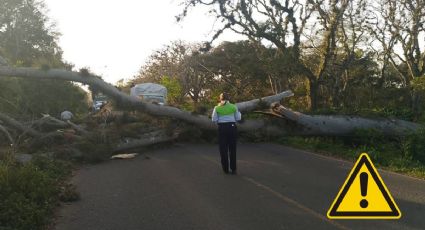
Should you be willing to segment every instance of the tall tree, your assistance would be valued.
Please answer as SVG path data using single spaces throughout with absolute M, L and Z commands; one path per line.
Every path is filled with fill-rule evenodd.
M 267 86 L 265 83 L 266 77 L 264 66 L 261 62 L 262 61 L 256 51 L 256 45 L 249 41 L 240 41 L 236 42 L 224 42 L 211 50 L 211 51 L 200 56 L 199 63 L 205 69 L 212 74 L 217 85 L 217 90 L 223 90 L 231 94 L 233 100 L 241 100 L 255 98 L 259 95 L 263 95 Z
M 201 0 L 186 0 L 183 12 L 177 19 L 180 20 L 185 17 L 191 8 L 203 5 L 209 7 L 214 14 L 223 22 L 223 26 L 216 32 L 211 41 L 207 43 L 207 47 L 225 30 L 229 29 L 237 33 L 248 36 L 251 39 L 259 41 L 266 41 L 271 43 L 285 55 L 289 55 L 294 61 L 294 71 L 305 76 L 309 81 L 311 108 L 313 110 L 317 109 L 319 88 L 320 83 L 323 79 L 330 60 L 333 56 L 335 49 L 336 34 L 338 27 L 350 0 L 311 0 L 305 1 L 295 0 L 291 1 L 287 0 L 283 1 L 273 0 L 240 0 L 236 1 L 220 0 L 205 1 Z M 311 19 L 313 15 L 319 17 L 320 23 L 316 24 L 321 35 L 322 39 L 319 45 L 321 49 L 318 64 L 312 67 L 309 63 L 304 62 L 301 50 L 302 38 L 306 28 L 315 18 Z
M 408 86 L 414 78 L 423 76 L 425 73 L 425 53 L 424 44 L 421 45 L 420 38 L 425 36 L 425 1 L 421 0 L 379 0 L 374 7 L 374 17 L 369 20 L 369 27 L 371 32 L 380 45 L 386 61 L 384 64 L 388 62 L 397 70 L 402 80 L 404 86 Z
M 333 56 L 329 62 L 329 68 L 326 72 L 330 84 L 328 85 L 333 108 L 336 108 L 342 105 L 340 100 L 348 86 L 349 80 L 358 75 L 359 68 L 364 67 L 363 69 L 367 71 L 370 63 L 371 53 L 361 48 L 366 47 L 367 40 L 366 31 L 364 28 L 366 25 L 366 18 L 368 17 L 366 0 L 356 0 L 354 1 L 349 1 L 341 20 L 339 20 L 339 24 L 335 35 L 332 39 L 334 46 Z
M 143 65 L 140 70 L 138 76 L 136 76 L 133 82 L 135 83 L 150 82 L 159 82 L 163 76 L 167 76 L 173 78 L 178 78 L 182 70 L 181 63 L 185 57 L 191 54 L 194 50 L 195 45 L 186 43 L 182 41 L 175 41 L 171 43 L 171 44 L 153 52 L 150 56 L 146 64 Z
M 45 14 L 46 8 L 43 1 L 33 0 L 0 0 L 0 55 L 8 59 L 11 65 L 18 66 L 35 66 L 41 64 L 48 64 L 53 67 L 63 67 L 63 63 L 61 58 L 62 52 L 60 48 L 57 44 L 58 33 L 54 29 L 54 25 L 49 22 L 49 20 Z
M 47 70 L 52 67 L 57 68 L 71 68 L 69 64 L 64 63 L 62 59 L 62 52 L 57 43 L 58 34 L 45 14 L 46 8 L 43 1 L 33 0 L 0 0 L 0 54 L 5 60 L 5 65 L 16 66 L 35 67 Z M 59 81 L 45 81 L 41 82 L 29 80 L 15 79 L 0 79 L 0 110 L 17 115 L 27 115 L 25 116 L 39 115 L 39 113 L 51 113 L 56 114 L 65 108 L 74 109 L 74 112 L 81 112 L 86 111 L 85 92 L 72 83 Z M 52 100 L 52 93 L 56 98 L 60 98 L 63 100 Z
M 150 57 L 147 63 L 142 67 L 138 76 L 132 81 L 134 84 L 148 82 L 155 82 L 160 83 L 164 81 L 167 82 L 171 80 L 174 84 L 178 84 L 182 89 L 178 91 L 182 94 L 175 97 L 175 102 L 183 103 L 185 96 L 189 96 L 195 104 L 198 103 L 205 86 L 205 70 L 200 67 L 196 58 L 191 56 L 198 55 L 199 45 L 186 43 L 182 41 L 175 41 L 161 49 L 154 52 Z
M 385 76 L 385 71 L 389 65 L 396 70 L 401 80 L 401 86 L 410 88 L 411 90 L 411 108 L 416 117 L 418 116 L 421 103 L 421 94 L 416 91 L 416 87 L 410 87 L 414 79 L 425 76 L 425 44 L 419 40 L 425 36 L 425 1 L 421 0 L 380 0 L 374 6 L 375 15 L 370 20 L 370 32 L 378 42 L 383 58 L 383 62 L 382 75 Z

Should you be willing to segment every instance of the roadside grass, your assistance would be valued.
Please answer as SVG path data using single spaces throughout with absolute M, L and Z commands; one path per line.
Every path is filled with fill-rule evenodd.
M 54 212 L 60 201 L 72 201 L 78 199 L 79 197 L 74 188 L 67 183 L 71 175 L 72 165 L 63 161 L 54 160 L 44 157 L 36 157 L 30 162 L 25 164 L 21 164 L 15 161 L 12 150 L 0 154 L 0 230 L 7 230 L 46 229 L 51 223 Z
M 375 165 L 380 168 L 387 170 L 404 174 L 423 179 L 425 179 L 425 163 L 420 161 L 423 159 L 415 155 L 415 151 L 424 151 L 418 149 L 417 146 L 413 150 L 412 145 L 416 145 L 413 137 L 407 137 L 399 139 L 391 139 L 383 137 L 379 138 L 375 135 L 364 135 L 366 136 L 344 137 L 308 137 L 292 136 L 284 137 L 274 140 L 278 143 L 288 146 L 338 158 L 353 161 L 353 162 L 358 158 L 361 153 L 368 153 Z M 359 134 L 364 133 L 362 130 Z

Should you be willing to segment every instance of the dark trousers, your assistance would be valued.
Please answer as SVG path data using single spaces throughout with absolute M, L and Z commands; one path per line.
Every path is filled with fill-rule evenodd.
M 219 123 L 218 125 L 219 147 L 221 159 L 221 163 L 224 171 L 228 172 L 229 170 L 229 157 L 230 159 L 230 168 L 232 171 L 236 171 L 236 151 L 237 131 L 236 124 L 232 122 L 228 122 L 230 123 Z

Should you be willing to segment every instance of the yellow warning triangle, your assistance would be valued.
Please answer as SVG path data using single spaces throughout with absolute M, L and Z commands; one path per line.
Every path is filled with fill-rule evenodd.
M 398 219 L 401 217 L 401 213 L 393 198 L 388 190 L 369 157 L 366 153 L 362 153 L 358 159 L 330 208 L 327 214 L 328 218 L 333 219 Z

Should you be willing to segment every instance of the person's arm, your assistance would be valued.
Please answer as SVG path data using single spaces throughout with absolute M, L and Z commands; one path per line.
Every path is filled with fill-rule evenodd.
M 217 123 L 218 121 L 218 115 L 216 111 L 216 107 L 214 107 L 214 109 L 212 113 L 212 122 L 213 122 Z
M 235 119 L 236 121 L 240 121 L 242 117 L 241 118 L 241 113 L 239 111 L 237 107 L 236 106 Z

